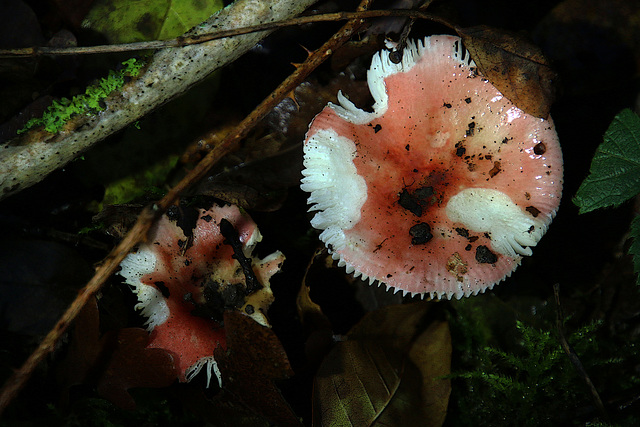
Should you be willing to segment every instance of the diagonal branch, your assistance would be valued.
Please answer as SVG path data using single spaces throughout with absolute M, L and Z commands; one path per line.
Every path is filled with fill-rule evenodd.
M 38 347 L 21 367 L 8 380 L 0 392 L 0 415 L 25 384 L 36 367 L 54 347 L 68 326 L 72 322 L 89 299 L 99 291 L 106 280 L 114 273 L 125 256 L 140 242 L 144 240 L 155 219 L 162 215 L 166 209 L 174 203 L 183 191 L 204 177 L 214 164 L 227 154 L 234 150 L 242 138 L 274 107 L 297 86 L 319 65 L 325 60 L 341 45 L 348 40 L 363 23 L 362 19 L 350 20 L 321 47 L 310 55 L 304 63 L 300 66 L 250 114 L 219 144 L 212 149 L 188 175 L 161 200 L 157 203 L 144 209 L 131 229 L 124 238 L 112 251 L 97 269 L 95 275 L 81 291 L 76 299 Z M 364 10 L 372 0 L 362 0 L 358 10 Z
M 225 30 L 219 30 L 209 33 L 200 33 L 180 36 L 172 39 L 146 41 L 116 44 L 89 46 L 77 46 L 55 47 L 43 46 L 8 49 L 0 49 L 0 58 L 21 58 L 43 56 L 66 56 L 138 51 L 154 49 L 162 49 L 194 45 L 216 40 L 255 32 L 322 22 L 334 22 L 346 20 L 386 17 L 404 17 L 409 18 L 413 21 L 417 19 L 427 19 L 455 29 L 454 24 L 443 18 L 423 12 L 425 4 L 419 10 L 399 9 L 358 11 L 354 12 L 337 12 L 297 17 L 277 22 L 270 22 L 244 27 Z

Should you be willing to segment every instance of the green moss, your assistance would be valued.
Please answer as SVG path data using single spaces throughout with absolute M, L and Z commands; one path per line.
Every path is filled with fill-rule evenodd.
M 46 131 L 53 133 L 59 132 L 72 117 L 82 114 L 89 115 L 94 114 L 105 109 L 104 99 L 117 90 L 121 89 L 124 85 L 126 77 L 137 77 L 144 65 L 144 61 L 132 58 L 122 63 L 124 67 L 118 71 L 110 71 L 107 77 L 101 79 L 96 83 L 86 88 L 85 93 L 71 98 L 63 98 L 59 100 L 54 100 L 44 113 L 42 117 L 29 120 L 23 128 L 18 131 L 18 135 L 36 127 L 43 126 Z
M 521 321 L 514 321 L 515 328 L 508 328 L 509 316 L 501 313 L 502 325 L 491 332 L 486 329 L 486 323 L 478 319 L 487 319 L 487 313 L 501 314 L 487 304 L 456 304 L 456 314 L 451 320 L 455 348 L 452 403 L 449 412 L 448 425 L 496 426 L 581 425 L 585 423 L 601 421 L 593 403 L 591 393 L 584 380 L 562 348 L 554 321 L 534 327 Z M 633 373 L 629 376 L 629 366 L 636 366 L 639 361 L 634 342 L 616 342 L 607 335 L 599 321 L 566 333 L 567 340 L 579 358 L 603 400 L 628 393 L 640 385 L 640 376 Z M 633 415 L 621 413 L 611 414 L 613 425 L 636 425 L 637 419 Z
M 158 188 L 166 179 L 168 175 L 175 167 L 180 157 L 176 155 L 171 155 L 159 162 L 135 173 L 121 178 L 110 183 L 106 187 L 102 205 L 107 205 L 127 203 L 137 198 L 150 193 L 162 196 Z

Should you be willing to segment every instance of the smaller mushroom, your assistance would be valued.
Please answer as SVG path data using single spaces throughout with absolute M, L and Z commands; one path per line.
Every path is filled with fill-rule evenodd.
M 359 109 L 339 91 L 338 105 L 330 103 L 311 123 L 304 142 L 304 168 L 301 189 L 310 193 L 308 202 L 316 213 L 311 222 L 340 266 L 372 283 L 377 280 L 406 294 L 428 294 L 435 298 L 459 298 L 483 292 L 510 275 L 543 236 L 556 212 L 561 198 L 563 165 L 559 142 L 551 119 L 539 119 L 520 110 L 481 75 L 458 37 L 442 35 L 409 42 L 399 63 L 392 62 L 386 49 L 374 56 L 366 78 L 374 101 L 372 113 Z
M 179 380 L 186 383 L 196 376 L 202 369 L 206 367 L 208 386 L 213 372 L 221 385 L 221 376 L 214 357 L 214 351 L 218 346 L 225 348 L 226 338 L 224 329 L 220 321 L 224 309 L 238 309 L 264 326 L 270 327 L 265 313 L 274 299 L 269 284 L 270 277 L 278 272 L 284 259 L 282 253 L 276 252 L 262 259 L 252 258 L 252 251 L 262 237 L 255 223 L 246 213 L 241 213 L 237 206 L 228 205 L 199 211 L 198 219 L 191 236 L 187 237 L 181 228 L 166 216 L 162 217 L 151 230 L 148 242 L 142 244 L 135 253 L 129 254 L 121 264 L 120 274 L 133 289 L 139 301 L 136 306 L 147 319 L 146 325 L 151 332 L 149 347 L 166 349 L 173 357 L 179 370 Z M 226 220 L 232 227 L 238 242 L 229 242 L 220 229 L 220 225 Z M 260 289 L 247 291 L 246 276 L 253 273 Z M 238 258 L 250 263 L 250 272 L 244 271 Z

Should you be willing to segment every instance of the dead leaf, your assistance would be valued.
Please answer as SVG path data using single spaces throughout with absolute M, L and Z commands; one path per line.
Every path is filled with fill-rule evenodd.
M 342 90 L 355 105 L 362 106 L 371 105 L 373 101 L 365 78 L 367 68 L 362 63 L 355 66 L 359 70 L 346 73 L 340 73 L 327 82 L 322 83 L 315 79 L 311 78 L 298 86 L 294 91 L 295 102 L 290 98 L 285 99 L 273 109 L 265 119 L 264 123 L 268 128 L 275 139 L 283 141 L 283 148 L 299 147 L 313 118 L 330 102 L 336 103 L 338 90 Z M 354 79 L 354 75 L 363 77 Z
M 96 362 L 104 347 L 104 341 L 100 339 L 98 308 L 95 299 L 91 299 L 80 312 L 76 319 L 73 329 L 72 338 L 66 356 L 57 367 L 57 375 L 58 381 L 63 387 L 62 399 L 66 402 L 68 398 L 68 390 L 71 386 L 81 384 L 88 382 L 89 372 Z
M 366 82 L 353 80 L 341 73 L 324 86 L 314 81 L 307 81 L 298 86 L 293 92 L 295 99 L 287 98 L 278 104 L 261 123 L 261 127 L 246 140 L 242 148 L 219 164 L 210 176 L 196 187 L 193 194 L 212 196 L 253 211 L 274 211 L 280 209 L 288 194 L 289 188 L 299 186 L 302 166 L 302 156 L 301 143 L 312 119 L 329 101 L 336 103 L 338 90 L 348 93 L 351 100 L 357 104 L 364 105 L 371 100 Z M 232 128 L 234 121 L 230 119 L 199 139 L 183 158 L 183 162 L 196 160 L 221 141 Z
M 259 324 L 249 317 L 238 312 L 228 310 L 224 315 L 224 321 L 227 340 L 227 350 L 219 348 L 215 350 L 215 357 L 223 377 L 223 388 L 238 398 L 240 402 L 255 412 L 277 425 L 300 425 L 300 422 L 287 403 L 273 381 L 283 380 L 292 376 L 293 372 L 285 351 L 275 333 L 270 329 Z
M 149 341 L 149 335 L 146 330 L 139 328 L 127 328 L 112 332 L 106 334 L 104 339 L 114 345 L 113 352 L 109 356 L 106 366 L 97 383 L 97 392 L 102 396 L 123 409 L 135 409 L 135 401 L 128 392 L 129 388 L 146 387 L 156 388 L 169 386 L 177 379 L 178 373 L 172 356 L 163 349 L 146 347 Z
M 537 46 L 519 36 L 489 27 L 483 26 L 456 29 L 458 33 L 482 75 L 488 79 L 499 91 L 519 108 L 527 113 L 540 118 L 547 118 L 555 96 L 555 84 L 557 77 L 550 64 Z
M 305 353 L 308 365 L 311 366 L 314 372 L 333 345 L 333 330 L 331 322 L 323 312 L 321 306 L 311 299 L 311 289 L 307 282 L 307 276 L 315 264 L 320 263 L 327 257 L 330 257 L 323 245 L 322 248 L 317 249 L 306 268 L 305 274 L 296 299 L 296 303 L 297 313 L 307 334 L 307 338 L 305 342 Z
M 223 120 L 212 127 L 212 129 L 196 138 L 186 149 L 180 159 L 181 164 L 195 165 L 215 147 L 220 144 L 239 123 L 240 119 L 232 115 L 231 112 L 225 110 L 224 114 L 229 115 L 223 117 Z
M 450 373 L 451 363 L 451 338 L 448 323 L 444 321 L 435 321 L 429 325 L 425 331 L 415 340 L 409 351 L 409 358 L 418 368 L 422 376 L 422 399 L 421 403 L 430 415 L 425 425 L 442 425 L 445 421 L 451 388 L 449 380 L 445 380 L 440 377 Z
M 68 387 L 84 383 L 96 385 L 98 393 L 115 404 L 126 409 L 135 409 L 135 402 L 127 390 L 136 387 L 165 387 L 177 380 L 177 372 L 171 355 L 162 349 L 146 349 L 149 338 L 148 332 L 139 328 L 129 328 L 111 331 L 101 336 L 99 328 L 99 313 L 96 301 L 92 298 L 83 309 L 76 320 L 73 332 L 73 337 L 67 354 L 58 367 L 58 378 L 64 389 L 63 399 L 67 397 Z
M 313 301 L 310 294 L 310 287 L 307 283 L 307 276 L 312 266 L 318 261 L 328 256 L 326 251 L 323 247 L 316 250 L 311 260 L 306 269 L 302 284 L 299 290 L 296 301 L 297 313 L 303 324 L 308 328 L 312 330 L 323 329 L 327 329 L 331 330 L 331 323 L 322 311 L 320 305 Z
M 385 32 L 379 33 L 375 35 L 367 35 L 362 39 L 349 41 L 340 47 L 331 57 L 331 66 L 332 70 L 339 72 L 343 71 L 350 64 L 356 59 L 362 57 L 369 57 L 384 47 L 384 35 L 388 33 L 385 28 Z M 390 18 L 389 20 L 385 20 L 385 22 L 400 22 L 401 24 L 407 19 L 403 18 L 398 19 Z
M 450 391 L 450 381 L 441 377 L 450 373 L 451 341 L 447 322 L 431 316 L 435 311 L 429 301 L 411 304 L 392 306 L 368 314 L 350 332 L 346 341 L 337 344 L 324 361 L 315 379 L 313 403 L 313 425 L 318 426 L 348 425 L 359 426 L 382 425 L 420 425 L 437 426 L 444 422 Z
M 120 205 L 107 205 L 97 214 L 92 219 L 92 223 L 101 225 L 100 230 L 104 233 L 117 239 L 122 239 L 131 228 L 135 222 L 144 205 L 136 204 L 122 204 Z
M 264 157 L 243 162 L 238 165 L 216 174 L 202 181 L 195 190 L 194 194 L 212 196 L 247 209 L 257 211 L 274 211 L 280 209 L 287 196 L 289 188 L 299 185 L 300 173 L 302 166 L 302 152 L 298 146 L 293 149 L 283 150 L 272 155 L 265 155 Z M 259 141 L 263 141 L 268 138 L 263 138 Z

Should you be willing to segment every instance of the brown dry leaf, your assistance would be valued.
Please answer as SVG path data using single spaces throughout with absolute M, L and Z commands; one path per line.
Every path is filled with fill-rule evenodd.
M 266 120 L 273 131 L 282 134 L 287 146 L 298 145 L 303 141 L 309 125 L 315 116 L 330 102 L 336 103 L 338 90 L 342 90 L 355 105 L 362 106 L 371 105 L 372 99 L 365 78 L 366 70 L 363 65 L 361 73 L 362 79 L 354 78 L 354 72 L 340 73 L 324 84 L 312 78 L 302 83 L 294 90 L 295 102 L 290 99 L 286 99 L 273 109 Z
M 92 218 L 92 222 L 95 224 L 103 224 L 102 232 L 117 239 L 122 239 L 131 228 L 135 222 L 143 207 L 143 205 L 137 204 L 120 204 L 118 205 L 105 205 L 101 211 Z
M 129 388 L 144 387 L 158 388 L 170 386 L 179 377 L 173 358 L 167 351 L 157 348 L 146 348 L 150 337 L 146 330 L 139 328 L 126 328 L 118 331 L 112 331 L 106 334 L 104 339 L 113 345 L 113 352 L 109 354 L 105 369 L 98 379 L 97 390 L 99 394 L 118 406 L 125 409 L 135 409 L 135 401 L 128 392 Z
M 298 186 L 302 167 L 302 152 L 298 148 L 285 150 L 240 164 L 203 180 L 196 189 L 195 194 L 212 196 L 249 210 L 270 212 L 280 209 L 287 196 L 289 187 Z M 262 141 L 269 138 L 263 138 Z
M 385 28 L 383 33 L 379 33 L 375 35 L 368 35 L 363 39 L 349 41 L 339 48 L 331 57 L 331 67 L 333 70 L 338 72 L 343 70 L 357 58 L 362 57 L 370 56 L 380 50 L 384 45 L 384 34 L 388 34 L 389 30 Z M 392 18 L 386 22 L 395 21 L 393 22 L 404 21 L 403 17 L 399 20 Z
M 288 357 L 276 335 L 272 330 L 259 324 L 249 317 L 241 313 L 233 311 L 227 311 L 224 315 L 224 321 L 228 348 L 224 350 L 219 347 L 215 352 L 215 357 L 223 377 L 223 388 L 236 397 L 243 404 L 276 425 L 300 425 L 299 421 L 276 386 L 274 381 L 287 379 L 293 375 L 293 371 L 289 363 Z
M 448 323 L 444 321 L 436 321 L 431 323 L 423 333 L 414 341 L 409 352 L 409 358 L 419 369 L 422 375 L 422 399 L 421 403 L 429 414 L 428 421 L 425 425 L 442 425 L 445 421 L 451 388 L 450 381 L 442 379 L 441 376 L 449 374 L 451 366 L 451 338 Z
M 73 327 L 72 338 L 65 358 L 61 361 L 57 367 L 57 378 L 63 389 L 62 397 L 65 402 L 68 398 L 68 390 L 71 386 L 80 384 L 91 381 L 88 377 L 90 371 L 95 364 L 99 356 L 103 351 L 105 344 L 104 340 L 100 339 L 98 308 L 95 298 L 89 301 L 81 311 L 77 317 Z
M 321 307 L 311 299 L 309 286 L 303 283 L 298 293 L 296 301 L 297 311 L 299 316 L 302 320 L 303 323 L 309 323 L 313 325 L 330 326 L 328 319 L 326 317 L 322 311 Z
M 73 337 L 67 354 L 58 367 L 58 378 L 64 389 L 63 397 L 67 397 L 68 388 L 82 383 L 95 384 L 99 394 L 124 409 L 135 409 L 135 402 L 127 390 L 136 387 L 165 387 L 177 380 L 177 372 L 171 355 L 162 349 L 145 349 L 149 338 L 147 331 L 139 328 L 129 328 L 108 332 L 101 337 L 99 329 L 99 313 L 96 300 L 92 299 L 83 309 L 76 320 L 73 332 Z
M 297 313 L 307 334 L 307 338 L 305 342 L 305 351 L 308 365 L 313 367 L 314 372 L 333 345 L 333 330 L 331 322 L 322 309 L 311 297 L 311 288 L 307 282 L 307 278 L 315 265 L 324 263 L 329 256 L 324 246 L 316 250 L 311 260 L 307 266 L 304 277 L 297 296 L 296 303 Z
M 469 51 L 479 70 L 500 92 L 522 110 L 536 117 L 547 118 L 555 96 L 555 83 L 557 76 L 538 47 L 519 36 L 489 27 L 483 26 L 456 29 L 465 46 Z
M 450 391 L 450 380 L 441 377 L 450 374 L 451 340 L 447 322 L 436 318 L 432 302 L 421 302 L 412 304 L 391 306 L 368 314 L 349 334 L 347 340 L 338 344 L 326 358 L 316 376 L 314 387 L 313 408 L 313 422 L 315 426 L 351 425 L 356 426 L 385 425 L 421 425 L 438 426 L 444 422 Z
M 313 265 L 328 256 L 326 251 L 323 247 L 316 250 L 311 260 L 306 269 L 302 284 L 299 290 L 296 301 L 296 306 L 298 315 L 304 325 L 311 329 L 322 329 L 326 328 L 331 329 L 331 324 L 329 320 L 322 311 L 320 305 L 313 301 L 310 294 L 310 287 L 307 283 L 307 277 Z
M 211 130 L 197 137 L 186 149 L 179 160 L 183 164 L 197 164 L 210 151 L 221 143 L 238 124 L 241 119 L 231 116 L 229 117 L 224 117 L 224 121 L 216 126 L 213 126 Z M 231 115 L 231 113 L 227 111 L 223 111 L 223 113 Z

